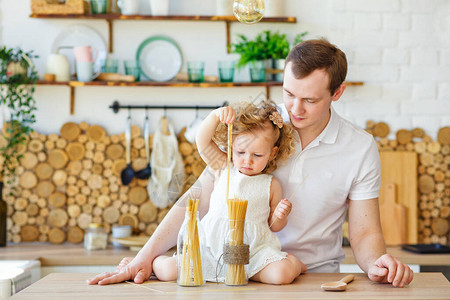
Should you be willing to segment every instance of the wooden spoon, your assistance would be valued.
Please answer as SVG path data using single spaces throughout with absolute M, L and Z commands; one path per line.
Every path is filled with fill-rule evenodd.
M 351 274 L 344 277 L 338 281 L 336 281 L 324 283 L 321 285 L 321 289 L 327 291 L 342 291 L 346 290 L 346 288 L 347 284 L 354 280 L 354 275 Z

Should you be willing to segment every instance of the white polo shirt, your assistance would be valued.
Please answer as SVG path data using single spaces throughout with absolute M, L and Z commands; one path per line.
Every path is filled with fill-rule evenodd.
M 309 272 L 339 272 L 339 264 L 345 257 L 342 247 L 342 225 L 345 219 L 348 204 L 346 199 L 357 200 L 364 200 L 378 197 L 380 185 L 380 165 L 378 149 L 372 136 L 360 128 L 342 118 L 331 107 L 331 116 L 328 124 L 321 134 L 302 150 L 301 144 L 297 144 L 295 154 L 291 156 L 285 164 L 276 170 L 273 174 L 281 183 L 284 197 L 294 204 L 286 227 L 277 234 L 281 241 L 283 251 L 293 254 L 307 265 Z M 289 122 L 289 116 L 284 105 L 280 105 L 284 121 Z

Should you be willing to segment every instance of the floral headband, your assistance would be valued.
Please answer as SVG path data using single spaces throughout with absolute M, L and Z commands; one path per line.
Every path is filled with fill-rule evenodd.
M 269 118 L 277 127 L 281 129 L 283 126 L 284 125 L 283 120 L 281 116 L 277 111 L 273 111 L 269 117 Z

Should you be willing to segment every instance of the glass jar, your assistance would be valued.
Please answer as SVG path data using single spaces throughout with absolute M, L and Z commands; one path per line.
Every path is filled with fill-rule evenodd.
M 103 225 L 101 224 L 95 223 L 91 223 L 85 233 L 84 240 L 84 247 L 88 250 L 97 250 L 106 249 L 107 245 L 108 235 Z
M 228 225 L 227 237 L 225 238 L 223 250 L 225 270 L 225 284 L 232 286 L 240 286 L 248 284 L 248 268 L 250 251 L 247 236 L 245 232 L 245 220 L 229 220 Z
M 199 215 L 197 210 L 195 218 L 191 211 L 186 211 L 185 218 L 178 235 L 177 244 L 177 283 L 181 286 L 202 286 L 205 282 L 203 275 L 204 273 L 204 264 L 202 261 L 202 254 L 204 253 L 205 235 L 198 216 Z

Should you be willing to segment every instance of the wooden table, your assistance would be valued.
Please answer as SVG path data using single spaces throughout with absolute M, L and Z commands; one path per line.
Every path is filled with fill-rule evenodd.
M 344 275 L 329 273 L 314 273 L 301 275 L 293 284 L 281 286 L 269 285 L 251 282 L 247 286 L 237 287 L 232 287 L 222 284 L 208 283 L 201 287 L 180 287 L 174 282 L 162 282 L 155 280 L 151 280 L 139 285 L 128 282 L 107 286 L 87 285 L 85 280 L 96 274 L 80 273 L 52 273 L 12 297 L 11 300 L 26 299 L 64 300 L 69 299 L 161 299 L 291 299 L 383 299 L 450 299 L 450 284 L 441 273 L 417 273 L 412 283 L 407 288 L 395 288 L 390 285 L 373 283 L 363 274 L 355 274 L 355 280 L 349 284 L 346 291 L 340 292 L 325 292 L 320 289 L 321 283 L 340 279 Z

